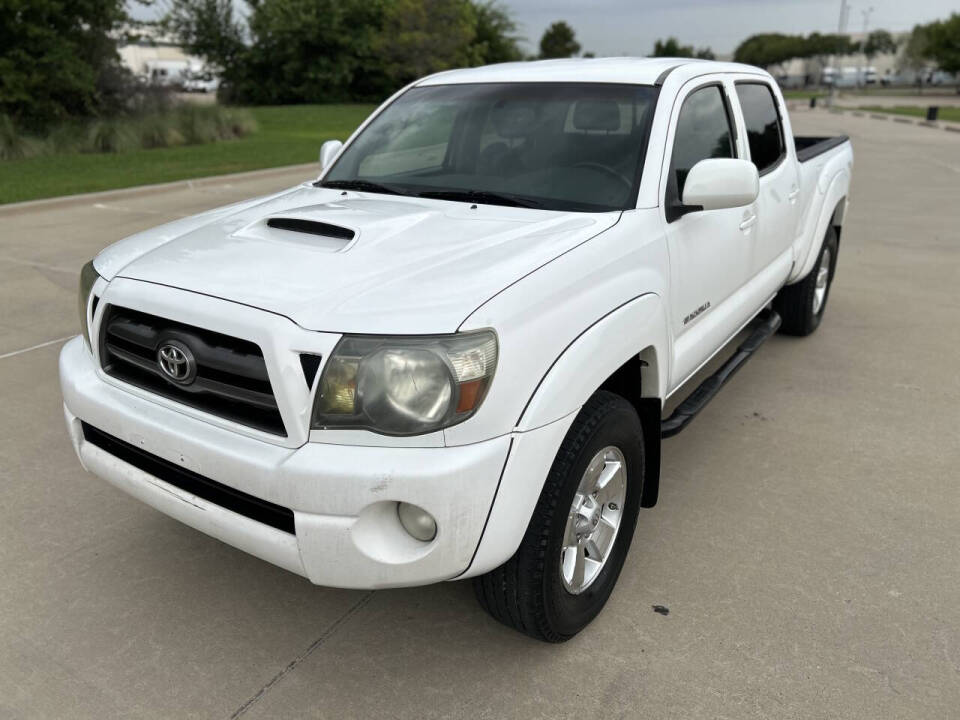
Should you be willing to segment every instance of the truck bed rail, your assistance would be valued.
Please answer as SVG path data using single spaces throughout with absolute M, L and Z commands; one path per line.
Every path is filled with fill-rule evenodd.
M 825 137 L 807 136 L 795 136 L 794 138 L 797 156 L 800 163 L 805 162 L 849 141 L 849 137 L 845 135 Z

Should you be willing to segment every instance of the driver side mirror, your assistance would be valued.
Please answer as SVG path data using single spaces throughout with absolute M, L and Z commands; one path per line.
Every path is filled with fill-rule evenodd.
M 739 159 L 704 159 L 695 164 L 688 174 L 685 182 L 681 200 L 683 206 L 703 210 L 713 210 L 740 207 L 751 204 L 757 199 L 759 192 L 759 176 L 755 165 L 750 161 Z
M 321 171 L 325 170 L 329 167 L 333 160 L 339 152 L 343 145 L 342 141 L 336 140 L 327 140 L 321 147 L 319 155 L 319 162 L 321 167 Z

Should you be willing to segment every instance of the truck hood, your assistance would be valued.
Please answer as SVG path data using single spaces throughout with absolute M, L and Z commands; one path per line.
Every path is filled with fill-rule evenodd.
M 616 223 L 620 212 L 589 214 L 504 207 L 320 189 L 306 184 L 267 198 L 242 203 L 180 220 L 131 237 L 108 248 L 94 261 L 97 269 L 107 280 L 120 276 L 206 294 L 284 315 L 306 329 L 333 332 L 414 334 L 453 332 L 478 307 L 508 285 Z

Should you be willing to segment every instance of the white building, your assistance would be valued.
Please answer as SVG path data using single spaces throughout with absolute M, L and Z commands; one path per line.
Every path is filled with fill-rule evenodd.
M 905 67 L 902 54 L 911 34 L 907 32 L 892 35 L 898 46 L 897 52 L 881 54 L 868 58 L 862 53 L 819 58 L 794 59 L 779 66 L 769 68 L 772 73 L 784 87 L 799 87 L 807 85 L 834 84 L 840 87 L 849 87 L 875 85 L 900 85 L 917 84 L 919 74 L 925 84 L 948 84 L 953 82 L 952 78 L 936 70 L 933 64 L 919 71 Z M 866 39 L 865 33 L 849 33 L 850 40 L 858 44 Z
M 153 84 L 164 85 L 180 84 L 191 75 L 199 73 L 204 69 L 205 64 L 202 58 L 189 55 L 169 37 L 152 28 L 138 28 L 125 28 L 123 34 L 124 38 L 137 37 L 134 42 L 127 41 L 118 45 L 118 52 L 124 65 L 136 75 Z

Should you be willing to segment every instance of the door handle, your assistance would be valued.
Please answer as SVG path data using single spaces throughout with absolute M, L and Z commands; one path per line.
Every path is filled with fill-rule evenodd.
M 757 214 L 750 214 L 749 216 L 745 217 L 739 226 L 742 231 L 747 231 L 756 224 L 757 220 Z
M 795 203 L 799 195 L 800 191 L 798 187 L 793 187 L 788 195 L 788 199 L 791 203 Z

